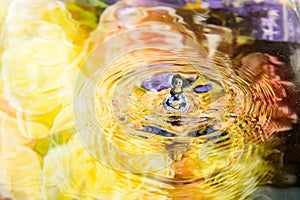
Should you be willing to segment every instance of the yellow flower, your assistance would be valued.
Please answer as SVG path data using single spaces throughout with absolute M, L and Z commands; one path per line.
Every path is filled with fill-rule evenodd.
M 77 35 L 80 31 L 76 21 L 74 21 L 61 3 L 57 1 L 13 0 L 9 7 L 9 14 L 6 18 L 3 27 L 4 36 L 3 41 L 2 70 L 2 75 L 5 91 L 11 104 L 17 108 L 31 114 L 42 113 L 44 114 L 52 111 L 59 106 L 63 106 L 70 103 L 73 90 L 73 85 L 78 71 L 78 67 L 85 53 L 82 40 L 79 42 Z
M 95 159 L 86 151 L 82 145 L 78 135 L 76 135 L 67 143 L 52 149 L 51 149 L 45 158 L 42 176 L 43 176 L 43 195 L 45 199 L 70 200 L 75 198 L 78 199 L 129 199 L 133 200 L 142 199 L 166 199 L 164 191 L 153 188 L 149 190 L 149 184 L 157 184 L 157 182 L 132 173 L 120 172 L 105 166 Z M 173 187 L 164 186 L 169 190 Z
M 41 200 L 41 191 L 40 187 L 41 183 L 41 166 L 37 154 L 29 148 L 20 146 L 16 147 L 15 151 L 8 153 L 4 156 L 0 156 L 0 195 L 7 197 L 11 197 L 12 199 Z
M 152 170 L 153 163 L 157 165 L 157 159 L 150 158 L 140 159 L 134 156 L 128 159 L 113 152 L 118 146 L 111 148 L 100 139 L 98 143 L 91 139 L 91 145 L 96 144 L 106 151 L 110 162 L 120 164 L 122 170 L 110 168 L 93 157 L 83 146 L 74 126 L 72 99 L 74 83 L 82 63 L 90 48 L 86 42 L 89 32 L 84 26 L 95 27 L 97 19 L 70 3 L 69 10 L 74 13 L 84 13 L 80 22 L 75 21 L 63 3 L 53 0 L 0 0 L 1 51 L 0 108 L 0 196 L 26 200 L 53 199 L 61 200 L 76 199 L 175 199 L 182 191 L 186 191 L 195 199 L 231 199 L 235 197 L 246 198 L 255 188 L 260 181 L 267 181 L 273 169 L 259 155 L 265 155 L 264 148 L 252 146 L 242 148 L 238 145 L 231 145 L 244 142 L 242 137 L 232 137 L 233 142 L 227 142 L 229 149 L 215 148 L 210 148 L 212 143 L 205 146 L 196 154 L 188 154 L 180 161 L 156 170 Z M 168 182 L 168 178 L 163 181 L 150 178 L 145 176 L 165 178 L 188 177 L 201 177 L 191 184 L 183 185 Z M 131 173 L 127 165 L 137 166 L 139 173 Z M 91 24 L 85 20 L 94 19 Z M 188 4 L 187 9 L 194 7 Z M 101 26 L 96 34 L 102 31 Z M 149 171 L 141 171 L 150 167 Z M 99 41 L 105 37 L 99 36 Z M 162 158 L 168 156 L 163 153 Z
M 78 22 L 72 19 L 71 15 L 67 10 L 62 2 L 53 0 L 0 0 L 0 54 L 1 60 L 0 67 L 1 71 L 0 84 L 0 197 L 8 197 L 15 199 L 38 200 L 42 199 L 41 192 L 41 167 L 43 163 L 43 156 L 47 153 L 50 143 L 50 136 L 54 145 L 63 143 L 71 136 L 65 132 L 69 129 L 73 129 L 72 93 L 77 74 L 87 52 L 87 39 L 91 30 L 87 30 L 81 27 Z

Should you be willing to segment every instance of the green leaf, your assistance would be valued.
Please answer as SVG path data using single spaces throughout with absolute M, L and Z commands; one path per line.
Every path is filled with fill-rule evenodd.
M 40 139 L 38 139 L 36 141 L 36 143 L 33 149 L 39 154 L 42 156 L 45 156 L 47 153 L 49 149 L 50 141 L 48 137 Z
M 68 2 L 66 5 L 67 10 L 71 13 L 72 17 L 76 20 L 82 25 L 84 25 L 93 29 L 94 29 L 97 27 L 98 21 L 97 11 L 94 9 L 87 9 L 87 6 L 77 4 L 77 3 L 72 2 Z
M 102 8 L 106 8 L 108 5 L 105 3 L 101 1 L 97 0 L 85 0 L 84 2 L 92 6 Z

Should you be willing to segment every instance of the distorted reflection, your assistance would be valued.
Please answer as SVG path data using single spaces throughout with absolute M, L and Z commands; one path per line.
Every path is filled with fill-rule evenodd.
M 299 160 L 294 152 L 299 151 L 299 94 L 300 80 L 298 76 L 300 55 L 300 24 L 296 7 L 292 2 L 278 1 L 243 1 L 239 0 L 219 1 L 168 1 L 160 0 L 152 1 L 136 0 L 132 1 L 2 0 L 0 4 L 1 57 L 0 104 L 0 199 L 105 199 L 164 199 L 168 200 L 201 199 L 279 199 L 287 193 L 272 187 L 299 187 Z M 289 194 L 289 199 L 300 199 L 295 191 L 295 197 Z

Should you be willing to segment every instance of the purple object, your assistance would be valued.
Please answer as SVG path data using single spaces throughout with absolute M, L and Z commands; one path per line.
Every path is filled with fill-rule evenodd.
M 213 89 L 213 86 L 209 84 L 204 84 L 206 85 L 199 85 L 194 88 L 194 92 L 199 93 L 206 93 Z
M 143 82 L 142 87 L 144 87 L 147 91 L 153 90 L 158 92 L 164 89 L 171 87 L 170 80 L 170 78 L 174 75 L 170 74 L 160 74 L 156 76 L 154 76 L 152 77 L 147 79 Z
M 155 6 L 159 4 L 176 7 L 183 7 L 187 4 L 201 4 L 209 5 L 210 11 L 210 17 L 214 16 L 217 14 L 228 12 L 235 16 L 236 24 L 229 24 L 229 19 L 224 19 L 226 22 L 224 26 L 236 30 L 241 35 L 253 37 L 257 39 L 276 41 L 300 42 L 300 24 L 298 7 L 293 8 L 282 2 L 277 0 L 202 0 L 200 3 L 194 0 L 135 0 L 136 3 L 143 5 Z M 103 0 L 104 3 L 111 4 L 117 2 L 117 0 Z M 244 23 L 242 24 L 239 23 L 240 19 L 243 19 Z M 220 20 L 222 15 L 220 15 L 218 19 Z M 222 24 L 214 24 L 218 26 Z M 210 24 L 210 21 L 206 22 Z
M 261 1 L 255 0 L 214 0 L 206 0 L 207 3 L 209 3 L 211 9 L 211 14 L 215 12 L 216 9 L 221 9 L 230 11 L 232 13 L 245 19 L 251 27 L 250 31 L 243 33 L 244 35 L 251 36 L 257 39 L 270 40 L 275 41 L 279 41 L 300 42 L 300 21 L 296 12 L 297 11 L 285 4 L 280 1 L 270 0 L 265 0 Z
M 200 4 L 208 4 L 211 10 L 211 16 L 218 10 L 226 10 L 237 16 L 244 18 L 245 22 L 246 20 L 251 27 L 248 27 L 247 31 L 242 31 L 242 35 L 251 36 L 257 39 L 277 41 L 300 42 L 300 26 L 299 13 L 297 16 L 297 7 L 293 9 L 286 4 L 281 1 L 273 0 L 202 0 Z M 197 2 L 193 0 L 159 0 L 159 2 L 162 2 L 176 6 L 183 6 L 189 3 L 193 4 L 197 4 Z M 236 23 L 235 27 L 239 27 L 240 25 Z

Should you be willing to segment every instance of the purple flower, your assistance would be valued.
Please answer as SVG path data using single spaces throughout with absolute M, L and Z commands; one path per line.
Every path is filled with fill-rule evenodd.
M 164 89 L 169 88 L 171 87 L 170 80 L 170 79 L 172 76 L 172 74 L 159 74 L 159 75 L 149 78 L 143 82 L 142 87 L 149 91 L 152 90 L 159 92 L 160 91 Z

